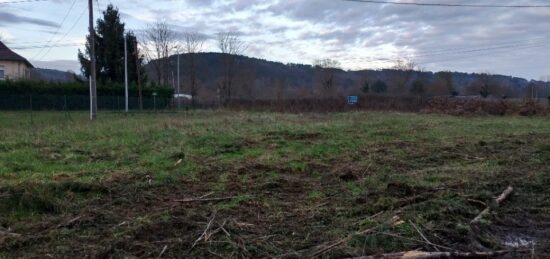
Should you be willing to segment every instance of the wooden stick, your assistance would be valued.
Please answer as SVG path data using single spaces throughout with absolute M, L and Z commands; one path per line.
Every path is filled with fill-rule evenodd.
M 487 204 L 484 202 L 477 200 L 468 198 L 467 201 L 473 203 L 481 205 L 484 207 L 487 207 Z
M 8 231 L 4 231 L 0 230 L 0 236 L 18 237 L 22 236 L 21 234 L 9 232 Z
M 197 244 L 199 241 L 203 240 L 207 241 L 209 237 L 209 236 L 208 232 L 211 227 L 214 220 L 216 216 L 216 211 L 214 211 L 212 216 L 203 232 L 199 237 L 193 244 L 191 248 L 188 253 L 189 254 Z
M 507 198 L 513 191 L 513 187 L 509 186 L 495 201 L 496 201 L 498 205 Z
M 57 226 L 58 228 L 71 226 L 76 222 L 82 218 L 84 216 L 78 216 L 74 218 L 65 223 L 62 223 Z
M 348 259 L 419 259 L 442 258 L 480 258 L 500 256 L 514 252 L 527 252 L 530 250 L 500 250 L 502 251 L 480 252 L 432 252 L 414 251 L 402 252 L 386 254 L 371 256 L 367 256 L 350 258 Z
M 186 203 L 189 202 L 199 202 L 216 201 L 220 201 L 234 199 L 238 197 L 239 196 L 230 196 L 230 197 L 212 198 L 193 198 L 177 200 L 174 200 L 174 202 Z
M 206 194 L 199 197 L 199 199 L 203 199 L 213 194 L 214 194 L 214 192 L 210 192 Z
M 415 242 L 423 243 L 431 245 L 435 247 L 439 247 L 443 249 L 451 250 L 451 251 L 455 249 L 448 247 L 432 243 L 428 243 L 422 240 L 419 240 L 406 237 L 391 233 L 385 232 L 374 231 L 375 234 L 380 234 L 402 239 Z
M 382 226 L 382 224 L 365 230 L 356 232 L 348 235 L 348 236 L 337 241 L 327 246 L 321 248 L 310 255 L 309 254 L 309 258 L 314 258 L 324 254 L 329 251 L 340 245 L 349 241 L 354 237 L 360 235 L 370 234 L 375 232 L 375 230 Z M 399 217 L 400 216 L 395 216 L 390 219 L 390 220 L 386 222 L 386 224 L 393 225 L 397 224 L 401 222 L 402 222 Z
M 409 221 L 410 223 L 413 227 L 419 234 L 426 243 L 432 246 L 433 246 L 434 249 L 439 252 L 440 251 L 437 246 L 433 245 L 435 244 L 433 243 L 426 238 L 426 237 L 415 224 L 411 221 Z
M 346 237 L 339 240 L 325 247 L 318 250 L 309 256 L 310 258 L 314 258 L 319 256 L 346 242 L 347 242 L 357 235 L 361 235 L 371 233 L 378 227 L 374 227 L 374 228 L 367 229 L 362 231 L 351 234 Z
M 509 196 L 513 191 L 513 187 L 509 186 L 506 190 L 495 199 L 495 207 L 498 208 L 501 203 L 509 197 Z M 479 223 L 479 221 L 491 211 L 491 207 L 489 206 L 486 208 L 471 221 L 470 224 L 474 224 Z
M 165 245 L 157 258 L 161 258 L 165 251 L 166 251 L 168 247 L 169 246 Z

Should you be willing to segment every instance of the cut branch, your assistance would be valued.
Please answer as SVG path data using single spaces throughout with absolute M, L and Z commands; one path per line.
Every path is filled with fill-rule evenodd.
M 356 236 L 370 234 L 375 233 L 378 228 L 382 226 L 382 224 L 365 230 L 356 232 L 349 235 L 324 247 L 322 247 L 310 255 L 309 258 L 314 258 L 318 257 L 335 248 L 349 241 L 354 237 Z M 400 224 L 401 222 L 400 218 L 397 216 L 395 216 L 387 222 L 387 224 L 392 225 Z
M 426 243 L 432 246 L 436 251 L 440 251 L 436 245 L 427 239 L 427 238 L 415 224 L 411 221 L 410 222 L 410 223 L 413 227 L 418 233 Z
M 8 231 L 4 231 L 0 230 L 0 236 L 14 237 L 18 237 L 22 236 L 21 234 L 9 232 Z
M 214 201 L 218 201 L 229 200 L 237 198 L 239 196 L 232 196 L 228 197 L 212 198 L 193 198 L 177 200 L 173 200 L 176 202 L 184 203 L 191 202 L 203 202 Z
M 495 199 L 495 208 L 498 208 L 502 202 L 508 198 L 513 191 L 513 187 L 509 186 L 506 190 Z M 470 224 L 475 224 L 480 222 L 482 218 L 490 213 L 491 209 L 491 207 L 489 206 L 486 208 L 471 221 Z
M 512 253 L 517 252 L 529 252 L 529 250 L 501 250 L 503 251 L 480 252 L 433 252 L 413 251 L 393 253 L 371 256 L 355 257 L 351 259 L 417 259 L 443 258 L 485 258 L 490 257 L 501 256 Z

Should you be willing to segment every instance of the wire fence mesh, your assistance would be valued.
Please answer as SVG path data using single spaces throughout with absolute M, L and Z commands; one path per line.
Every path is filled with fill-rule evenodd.
M 61 111 L 68 110 L 66 111 L 88 110 L 90 106 L 90 97 L 85 95 L 59 95 L 37 94 L 10 94 L 0 93 L 0 110 L 34 110 L 38 111 L 42 110 Z M 97 100 L 98 110 L 108 110 L 112 111 L 125 110 L 125 96 L 98 96 Z M 167 110 L 176 108 L 172 98 L 154 97 L 143 97 L 143 110 Z M 128 102 L 128 106 L 129 110 L 140 110 L 139 97 L 129 97 Z M 183 105 L 184 109 L 187 106 Z

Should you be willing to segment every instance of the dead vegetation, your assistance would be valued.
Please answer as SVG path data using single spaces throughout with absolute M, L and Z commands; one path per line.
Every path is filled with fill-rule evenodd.
M 502 99 L 498 100 L 487 100 L 479 97 L 475 98 L 457 98 L 437 97 L 430 100 L 427 107 L 424 110 L 425 112 L 440 113 L 455 115 L 519 115 L 523 116 L 544 115 L 550 114 L 550 106 L 533 100 L 528 99 L 523 101 Z
M 258 100 L 234 100 L 226 105 L 230 109 L 243 111 L 248 110 L 297 113 L 304 112 L 336 112 L 370 110 L 379 111 L 392 111 L 415 112 L 446 114 L 458 116 L 471 115 L 519 115 L 523 116 L 546 115 L 550 114 L 550 105 L 530 99 L 521 100 L 515 99 L 486 99 L 479 97 L 459 97 L 437 96 L 433 97 L 425 96 L 403 96 L 381 95 L 360 95 L 358 104 L 354 105 L 348 105 L 345 96 L 341 96 L 337 98 L 305 99 Z

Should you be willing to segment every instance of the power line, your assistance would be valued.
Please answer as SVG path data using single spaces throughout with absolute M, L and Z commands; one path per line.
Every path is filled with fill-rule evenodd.
M 450 59 L 450 58 L 435 60 L 428 61 L 422 62 L 418 62 L 419 65 L 435 64 L 440 63 L 454 62 L 454 61 L 481 57 L 498 55 L 507 54 L 511 54 L 508 52 L 502 52 L 502 50 L 501 50 L 496 53 L 481 53 L 474 55 L 469 55 L 457 57 Z M 531 48 L 545 47 L 547 45 L 536 45 L 534 46 L 530 46 L 521 48 L 517 48 L 517 50 L 523 50 Z M 372 60 L 370 61 L 366 61 L 369 62 L 389 62 L 393 60 Z
M 102 14 L 102 9 L 101 11 L 99 0 L 94 0 L 96 1 L 96 5 L 97 9 L 96 7 L 97 10 L 96 10 L 98 14 L 98 19 L 100 18 Z
M 79 23 L 83 16 L 86 12 L 87 9 L 85 7 L 77 19 L 70 28 L 62 37 L 58 39 L 55 43 L 58 43 L 64 39 L 68 34 L 72 32 L 72 31 L 78 23 Z M 45 54 L 44 54 L 39 58 L 42 59 L 48 55 L 52 48 L 50 47 Z
M 437 3 L 429 3 L 407 2 L 390 1 L 372 0 L 342 0 L 344 1 L 355 2 L 375 4 L 386 4 L 399 5 L 418 6 L 422 6 L 445 7 L 464 7 L 487 8 L 550 8 L 550 5 L 497 5 L 483 4 L 479 5 L 471 4 L 459 4 Z
M 444 53 L 436 53 L 421 55 L 404 56 L 407 58 L 416 58 L 421 60 L 425 57 L 431 57 L 449 55 L 453 56 L 458 54 L 477 53 L 474 55 L 470 55 L 462 56 L 451 58 L 446 58 L 445 60 L 441 60 L 425 62 L 420 63 L 433 63 L 445 61 L 451 61 L 459 59 L 489 55 L 492 53 L 504 51 L 509 49 L 516 50 L 526 49 L 547 46 L 550 42 L 546 41 L 544 42 L 533 43 L 525 44 L 521 44 L 488 48 L 483 48 L 475 49 L 464 51 L 459 51 Z M 377 58 L 350 58 L 347 60 L 353 60 L 371 62 L 396 62 L 401 59 L 399 57 Z
M 40 48 L 44 48 L 63 47 L 74 46 L 83 45 L 80 43 L 66 43 L 64 44 L 59 44 L 41 45 L 22 46 L 16 47 L 12 47 L 12 49 L 20 50 L 35 49 Z
M 50 44 L 55 37 L 59 32 L 63 25 L 73 8 L 76 2 L 76 0 L 73 0 L 72 4 L 71 5 L 61 22 L 59 26 L 54 33 L 50 39 L 49 39 L 47 44 Z M 34 59 L 40 55 L 43 51 L 45 49 L 41 49 L 32 59 Z
M 0 4 L 11 4 L 22 3 L 37 2 L 50 1 L 48 0 L 18 0 L 16 1 L 10 1 L 0 2 Z
M 530 38 L 526 38 L 519 40 L 507 41 L 503 41 L 496 43 L 490 43 L 490 45 L 486 48 L 492 47 L 507 46 L 513 44 L 527 44 L 541 41 L 550 40 L 550 36 L 539 36 L 537 37 Z M 426 53 L 438 53 L 451 52 L 465 50 L 478 49 L 475 47 L 461 47 L 459 48 L 455 48 L 437 49 L 426 51 L 419 51 L 419 54 L 423 55 Z M 477 47 L 481 49 L 481 46 Z
M 547 45 L 550 43 L 550 40 L 546 40 L 542 41 L 538 41 L 519 44 L 512 44 L 482 48 L 478 48 L 462 50 L 458 49 L 454 50 L 434 52 L 427 52 L 420 54 L 416 54 L 410 56 L 413 58 L 417 58 L 437 56 L 446 55 L 452 55 L 470 53 L 484 52 L 488 51 L 497 50 L 513 49 L 518 48 L 534 46 Z
M 509 52 L 501 52 L 504 50 L 500 50 L 495 53 L 496 52 L 485 53 L 481 53 L 474 55 L 470 55 L 462 56 L 451 59 L 448 58 L 446 59 L 433 60 L 424 62 L 419 62 L 419 63 L 424 65 L 426 64 L 443 63 L 472 58 L 475 58 L 485 56 L 499 55 L 506 54 L 512 54 Z M 517 48 L 514 49 L 516 50 L 523 50 L 536 48 L 545 47 L 548 45 L 546 44 L 542 44 L 538 45 L 528 46 Z

